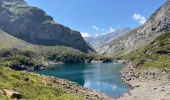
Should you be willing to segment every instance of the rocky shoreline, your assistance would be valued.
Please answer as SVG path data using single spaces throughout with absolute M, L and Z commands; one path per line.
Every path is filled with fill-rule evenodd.
M 33 73 L 30 72 L 30 74 L 37 76 L 43 77 L 44 79 L 49 81 L 49 82 L 51 81 L 57 84 L 59 88 L 65 92 L 65 93 L 78 95 L 84 98 L 81 99 L 83 100 L 113 100 L 113 99 L 100 92 L 88 89 L 89 88 L 85 88 L 81 86 L 74 82 L 69 81 L 67 80 L 54 77 L 50 76 L 41 75 Z
M 63 62 L 57 62 L 47 61 L 42 64 L 35 64 L 37 65 L 32 64 L 28 65 L 30 64 L 26 65 L 22 64 L 14 64 L 10 66 L 9 67 L 14 70 L 19 71 L 30 71 L 43 70 L 47 69 L 49 65 L 55 65 L 68 64 Z M 109 59 L 105 59 L 107 60 L 91 60 L 87 62 L 81 63 L 76 63 L 79 64 L 91 64 L 89 63 L 93 64 L 104 63 L 109 63 L 113 61 Z M 6 65 L 2 65 L 0 66 L 4 66 Z M 71 62 L 70 64 L 72 64 Z
M 170 100 L 170 69 L 163 69 L 153 68 L 143 69 L 135 68 L 133 64 L 131 63 L 129 63 L 122 71 L 122 81 L 126 83 L 132 87 L 132 88 L 129 92 L 124 94 L 124 95 L 119 98 L 119 100 Z

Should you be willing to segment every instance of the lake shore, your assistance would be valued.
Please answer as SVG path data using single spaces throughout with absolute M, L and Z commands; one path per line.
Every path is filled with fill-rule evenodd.
M 86 88 L 83 87 L 74 82 L 72 82 L 68 80 L 63 79 L 55 77 L 43 75 L 32 73 L 31 72 L 29 73 L 37 76 L 43 77 L 43 78 L 53 82 L 57 84 L 58 87 L 66 93 L 71 94 L 79 95 L 79 96 L 83 97 L 82 100 L 113 100 L 113 99 L 104 94 L 100 92 L 96 91 Z
M 129 87 L 121 81 L 121 76 L 119 72 L 123 69 L 125 65 L 124 64 L 116 63 L 102 63 L 98 64 L 80 64 L 74 65 L 76 64 L 64 65 L 59 65 L 61 66 L 55 65 L 51 66 L 51 68 L 45 70 L 41 70 L 37 71 L 37 73 L 50 76 L 59 77 L 63 79 L 70 80 L 79 84 L 80 86 L 94 90 L 100 90 L 100 92 L 102 92 L 106 95 L 112 98 L 116 98 L 116 99 L 121 95 L 129 91 Z M 59 73 L 56 73 L 57 72 Z M 111 83 L 113 84 L 110 84 Z
M 170 98 L 170 75 L 167 73 L 170 73 L 170 69 L 159 69 L 155 68 L 141 69 L 134 68 L 133 64 L 131 63 L 129 63 L 122 71 L 122 81 L 126 83 L 132 87 L 132 91 L 131 89 L 128 93 L 126 93 L 118 99 L 121 100 L 169 100 Z

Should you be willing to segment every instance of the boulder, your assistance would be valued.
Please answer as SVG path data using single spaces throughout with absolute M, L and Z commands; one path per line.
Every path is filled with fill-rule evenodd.
M 36 65 L 32 68 L 34 68 L 34 70 L 45 70 L 46 68 L 46 66 L 40 65 Z
M 27 70 L 27 67 L 23 65 L 12 65 L 10 68 L 14 70 L 20 71 Z
M 12 99 L 21 99 L 22 97 L 23 96 L 19 93 L 13 90 L 7 89 L 3 89 L 2 92 L 3 90 L 3 94 L 11 98 Z

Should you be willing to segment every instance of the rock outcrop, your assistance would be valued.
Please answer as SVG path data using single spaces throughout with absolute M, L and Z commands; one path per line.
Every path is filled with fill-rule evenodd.
M 161 35 L 162 33 L 170 28 L 170 0 L 169 0 L 162 6 L 153 14 L 151 16 L 145 24 L 133 30 L 121 37 L 116 39 L 113 41 L 105 45 L 100 49 L 102 49 L 102 53 L 107 55 L 111 54 L 115 56 L 121 56 L 121 55 L 129 53 L 149 43 L 154 40 L 157 36 Z
M 52 17 L 48 15 L 42 10 L 38 8 L 30 6 L 28 6 L 26 2 L 22 0 L 0 0 L 1 5 L 0 8 L 0 27 L 1 29 L 9 34 L 21 39 L 32 44 L 35 44 L 49 46 L 54 46 L 59 45 L 71 47 L 79 50 L 83 52 L 87 53 L 94 50 L 84 41 L 84 40 L 79 32 L 72 30 L 69 28 L 55 22 L 54 21 Z

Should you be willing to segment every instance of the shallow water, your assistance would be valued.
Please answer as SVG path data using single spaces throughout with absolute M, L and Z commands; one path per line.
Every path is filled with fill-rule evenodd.
M 111 97 L 116 98 L 117 98 L 121 95 L 129 91 L 129 87 L 121 81 L 121 74 L 119 73 L 120 71 L 125 65 L 117 63 L 106 63 L 102 64 L 81 64 L 63 65 L 51 65 L 49 69 L 38 71 L 36 72 L 41 74 L 58 77 L 70 80 L 71 81 L 75 82 L 85 87 L 96 90 L 100 91 Z

